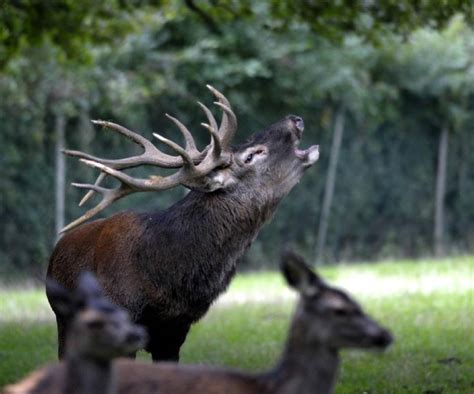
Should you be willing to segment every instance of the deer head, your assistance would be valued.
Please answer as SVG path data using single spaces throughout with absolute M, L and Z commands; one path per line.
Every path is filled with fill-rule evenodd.
M 101 173 L 94 184 L 72 184 L 77 187 L 90 190 L 78 205 L 82 205 L 95 191 L 103 195 L 101 202 L 82 216 L 64 228 L 63 232 L 72 229 L 95 215 L 118 199 L 135 192 L 164 190 L 180 185 L 202 192 L 211 193 L 219 191 L 229 193 L 240 193 L 251 190 L 263 190 L 270 194 L 270 200 L 280 201 L 300 179 L 304 171 L 319 159 L 319 147 L 316 145 L 304 150 L 297 149 L 305 126 L 301 117 L 291 115 L 250 138 L 246 143 L 232 148 L 230 144 L 237 128 L 237 120 L 229 102 L 223 94 L 208 85 L 208 89 L 218 98 L 215 103 L 223 112 L 222 120 L 219 127 L 211 111 L 203 103 L 198 103 L 206 115 L 207 123 L 201 123 L 210 133 L 211 141 L 203 150 L 199 151 L 189 130 L 177 118 L 166 115 L 179 129 L 185 140 L 184 148 L 154 132 L 154 137 L 174 151 L 178 156 L 168 155 L 159 150 L 153 143 L 140 135 L 114 123 L 102 121 L 93 122 L 111 129 L 139 144 L 145 150 L 141 155 L 115 160 L 99 158 L 82 152 L 66 150 L 65 154 L 78 157 L 87 165 L 99 169 Z M 122 171 L 139 165 L 150 165 L 165 168 L 178 168 L 177 172 L 168 176 L 152 176 L 146 179 L 136 179 Z M 107 174 L 120 181 L 120 186 L 114 190 L 105 188 L 99 185 Z
M 290 251 L 286 251 L 283 256 L 281 265 L 282 271 L 289 285 L 299 292 L 301 298 L 293 325 L 299 327 L 298 331 L 304 338 L 298 339 L 308 346 L 312 344 L 320 344 L 331 349 L 352 348 L 385 348 L 390 345 L 393 340 L 391 334 L 372 319 L 364 312 L 359 304 L 344 292 L 328 285 L 308 267 L 302 258 Z
M 306 150 L 298 149 L 304 128 L 304 123 L 301 117 L 290 115 L 265 130 L 252 136 L 247 142 L 235 148 L 233 152 L 233 161 L 229 169 L 232 177 L 236 179 L 233 183 L 236 188 L 263 190 L 273 194 L 275 200 L 279 200 L 290 191 L 295 184 L 299 181 L 304 171 L 317 161 L 319 157 L 319 147 L 315 145 Z
M 68 355 L 79 357 L 87 357 L 98 360 L 106 360 L 136 352 L 144 346 L 146 341 L 146 334 L 143 328 L 134 324 L 130 320 L 127 312 L 122 308 L 113 304 L 103 295 L 102 290 L 94 276 L 90 272 L 85 272 L 80 275 L 77 287 L 74 292 L 70 292 L 52 280 L 48 280 L 47 284 L 49 297 L 56 310 L 69 319 L 69 329 L 67 339 L 67 349 Z

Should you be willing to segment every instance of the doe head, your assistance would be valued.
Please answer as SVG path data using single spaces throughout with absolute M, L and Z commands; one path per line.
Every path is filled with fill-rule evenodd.
M 126 310 L 112 303 L 105 297 L 101 288 L 94 275 L 89 272 L 83 272 L 79 277 L 76 289 L 72 291 L 67 290 L 56 282 L 48 279 L 47 284 L 49 298 L 53 306 L 60 314 L 68 319 L 67 346 L 67 355 L 84 356 L 100 360 L 109 360 L 113 358 L 134 353 L 145 346 L 147 338 L 146 331 L 142 327 L 132 323 Z
M 302 257 L 288 250 L 283 253 L 281 264 L 282 271 L 289 285 L 295 289 L 301 296 L 294 324 L 299 325 L 303 341 L 309 346 L 319 344 L 336 350 L 343 348 L 375 348 L 384 349 L 392 343 L 393 339 L 389 331 L 380 325 L 364 312 L 361 306 L 346 293 L 328 285 L 316 274 L 311 270 Z

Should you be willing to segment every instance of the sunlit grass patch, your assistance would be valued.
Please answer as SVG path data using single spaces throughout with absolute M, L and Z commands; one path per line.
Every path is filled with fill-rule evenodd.
M 43 320 L 52 321 L 54 315 L 47 301 L 45 294 L 44 289 L 33 288 L 28 290 L 21 290 L 17 288 L 10 290 L 0 290 L 0 323 L 4 322 L 39 321 Z

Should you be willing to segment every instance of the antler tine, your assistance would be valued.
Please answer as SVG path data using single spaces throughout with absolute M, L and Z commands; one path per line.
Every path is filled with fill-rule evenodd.
M 214 102 L 214 104 L 218 106 L 222 109 L 224 114 L 219 132 L 222 135 L 221 140 L 224 147 L 227 148 L 232 140 L 237 128 L 237 119 L 235 114 L 230 107 L 220 102 Z
M 156 191 L 165 190 L 177 186 L 183 179 L 183 173 L 179 171 L 169 176 L 161 177 L 163 176 L 152 176 L 146 179 L 135 178 L 121 171 L 113 169 L 100 163 L 95 162 L 83 159 L 80 159 L 83 163 L 91 167 L 96 168 L 112 176 L 121 182 L 124 187 L 132 189 L 132 192 L 137 192 Z
M 142 136 L 122 126 L 112 122 L 100 120 L 91 120 L 92 123 L 103 126 L 114 130 L 128 138 L 134 142 L 140 145 L 145 149 L 148 147 L 156 149 L 151 142 Z
M 201 123 L 202 126 L 206 128 L 210 132 L 212 141 L 210 148 L 212 152 L 212 157 L 217 158 L 221 155 L 222 149 L 222 145 L 218 135 L 218 129 L 217 122 L 215 118 L 209 108 L 202 103 L 198 101 L 198 105 L 202 108 L 208 120 L 209 124 Z
M 222 149 L 222 145 L 218 135 L 215 129 L 210 125 L 205 123 L 201 123 L 201 125 L 207 129 L 211 135 L 212 142 L 211 147 L 212 156 L 215 158 L 219 158 L 221 155 Z
M 74 150 L 63 149 L 61 152 L 66 155 L 69 156 L 76 157 L 84 159 L 98 161 L 102 161 L 103 159 L 83 152 Z
M 93 188 L 89 188 L 92 189 L 88 191 L 81 200 L 78 205 L 80 207 L 90 199 L 90 197 L 94 194 L 94 190 Z M 97 178 L 94 184 L 94 186 L 99 186 L 101 182 L 105 179 L 106 175 L 105 173 L 101 172 Z M 74 186 L 76 185 L 74 184 L 73 184 Z
M 207 118 L 210 126 L 216 132 L 218 132 L 218 129 L 217 122 L 211 111 L 210 112 L 209 108 L 202 103 L 198 101 L 197 103 L 202 109 L 206 115 Z
M 225 96 L 215 88 L 208 84 L 206 86 L 214 95 L 218 100 L 215 104 L 219 106 L 224 111 L 221 123 L 218 133 L 222 135 L 221 140 L 224 149 L 226 149 L 230 143 L 234 135 L 237 128 L 237 120 L 229 102 Z
M 209 84 L 207 84 L 206 87 L 217 97 L 219 101 L 225 105 L 230 108 L 231 106 L 229 102 L 225 96 L 219 91 Z
M 160 166 L 166 168 L 178 168 L 182 166 L 183 162 L 181 157 L 168 155 L 162 152 L 155 147 L 152 142 L 141 136 L 119 125 L 110 122 L 94 121 L 94 123 L 110 127 L 122 134 L 127 136 L 138 144 L 144 148 L 144 152 L 140 155 L 130 157 L 121 159 L 103 159 L 80 151 L 70 150 L 63 150 L 64 154 L 82 159 L 89 160 L 103 164 L 115 169 L 121 169 L 130 168 L 146 164 Z
M 75 227 L 85 222 L 106 208 L 114 202 L 119 199 L 125 196 L 134 192 L 134 190 L 123 185 L 118 188 L 114 189 L 107 189 L 96 185 L 88 184 L 83 184 L 73 183 L 72 185 L 79 188 L 88 189 L 95 192 L 101 193 L 103 197 L 100 203 L 93 208 L 89 210 L 83 215 L 66 226 L 60 230 L 60 235 Z
M 84 159 L 79 160 L 90 167 L 98 169 L 105 173 L 114 177 L 119 180 L 124 184 L 134 189 L 143 190 L 144 186 L 146 186 L 145 182 L 143 182 L 147 180 L 142 180 L 134 178 L 120 171 L 113 168 L 107 166 L 101 163 Z M 91 189 L 95 191 L 94 187 L 89 189 Z M 95 187 L 98 188 L 98 186 Z
M 182 123 L 176 118 L 168 114 L 164 115 L 173 122 L 178 127 L 182 134 L 185 140 L 185 147 L 186 151 L 189 151 L 198 152 L 197 148 L 196 147 L 194 139 L 189 131 L 186 126 Z
M 164 137 L 157 133 L 153 133 L 153 136 L 159 140 L 161 142 L 165 144 L 178 153 L 183 159 L 184 165 L 191 169 L 195 169 L 195 166 L 193 160 L 186 150 L 174 142 Z
M 102 193 L 106 193 L 109 189 L 99 186 L 95 184 L 91 184 L 77 183 L 74 182 L 70 184 L 76 188 L 83 189 L 88 189 L 91 191 Z

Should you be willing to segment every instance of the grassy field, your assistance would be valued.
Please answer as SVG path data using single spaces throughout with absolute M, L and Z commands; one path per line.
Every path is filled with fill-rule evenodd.
M 353 351 L 344 353 L 337 393 L 417 393 L 430 394 L 453 393 L 474 393 L 474 256 L 440 261 L 405 262 L 401 261 L 322 268 L 321 273 L 327 280 L 348 290 L 360 301 L 367 311 L 392 330 L 396 338 L 395 344 L 384 354 Z M 182 362 L 225 365 L 253 371 L 262 370 L 272 366 L 281 351 L 295 299 L 293 293 L 287 289 L 279 273 L 265 272 L 238 276 L 227 293 L 213 306 L 207 316 L 193 328 L 182 351 Z M 39 365 L 55 360 L 56 342 L 54 320 L 42 290 L 29 287 L 20 290 L 13 285 L 3 284 L 0 293 L 0 386 L 15 381 Z

